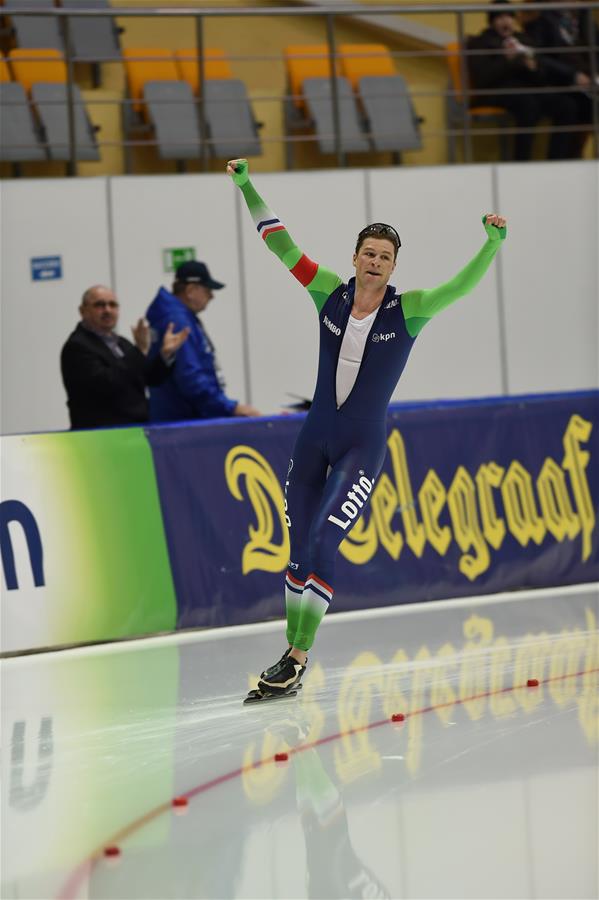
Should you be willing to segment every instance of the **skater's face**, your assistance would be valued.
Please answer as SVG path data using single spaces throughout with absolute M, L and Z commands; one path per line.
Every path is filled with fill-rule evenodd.
M 358 286 L 362 288 L 382 288 L 387 284 L 395 267 L 395 248 L 392 241 L 380 238 L 367 238 L 361 245 L 359 249 L 353 256 L 353 264 L 356 270 L 356 281 Z
M 79 309 L 82 321 L 86 326 L 99 333 L 108 334 L 115 330 L 118 321 L 119 309 L 119 304 L 113 291 L 106 287 L 98 285 L 86 291 Z

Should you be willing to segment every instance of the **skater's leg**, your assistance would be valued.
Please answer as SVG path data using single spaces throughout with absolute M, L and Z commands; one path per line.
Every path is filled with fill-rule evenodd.
M 317 481 L 303 477 L 304 459 L 295 479 L 287 477 L 286 494 L 292 550 L 291 562 L 297 565 L 296 570 L 298 586 L 303 583 L 297 627 L 291 649 L 282 659 L 263 674 L 257 688 L 266 695 L 280 695 L 296 690 L 305 669 L 308 651 L 313 645 L 316 633 L 332 599 L 335 558 L 339 545 L 355 521 L 366 510 L 375 478 L 381 469 L 386 449 L 384 435 L 376 433 L 366 435 L 334 460 L 319 502 L 315 503 L 320 489 L 319 480 L 326 476 L 326 458 L 321 454 Z M 293 611 L 288 634 L 289 641 L 297 612 L 297 599 L 293 598 Z M 316 471 L 313 454 L 306 462 L 305 471 Z M 296 562 L 293 552 L 299 552 Z
M 299 620 L 291 653 L 300 662 L 305 662 L 305 654 L 313 645 L 316 633 L 333 597 L 333 589 L 335 562 L 338 547 L 359 517 L 367 508 L 374 482 L 382 466 L 386 446 L 380 447 L 380 440 L 361 443 L 351 448 L 335 462 L 328 477 L 319 508 L 312 520 L 309 537 L 309 573 L 305 581 Z
M 291 459 L 285 484 L 285 510 L 290 542 L 290 555 L 285 582 L 285 592 L 287 623 L 287 641 L 291 647 L 299 624 L 300 613 L 305 582 L 309 572 L 309 540 L 311 525 L 320 505 L 327 478 L 328 461 L 323 452 L 321 446 L 304 434 L 300 433 Z
M 299 677 L 294 666 L 298 659 L 288 660 L 299 624 L 303 593 L 308 570 L 310 525 L 319 506 L 326 481 L 328 463 L 321 446 L 302 430 L 296 443 L 285 483 L 285 511 L 290 540 L 290 557 L 285 579 L 286 633 L 288 648 L 280 659 L 262 672 L 259 683 L 260 691 L 288 690 L 294 678 L 298 681 L 305 668 L 306 654 L 302 656 Z
M 333 596 L 333 588 L 312 572 L 304 585 L 299 621 L 293 642 L 291 653 L 298 661 L 304 664 L 307 657 L 307 652 L 313 645 L 317 629 L 325 615 Z
M 288 570 L 286 574 L 285 591 L 286 617 L 287 626 L 286 629 L 286 637 L 290 649 L 292 646 L 299 621 L 302 595 L 305 583 L 301 581 Z

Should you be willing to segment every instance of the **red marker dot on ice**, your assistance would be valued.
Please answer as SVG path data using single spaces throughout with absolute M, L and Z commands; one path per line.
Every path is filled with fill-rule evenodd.
M 532 678 L 527 680 L 527 687 L 538 687 L 539 685 L 539 680 L 534 678 Z
M 281 753 L 276 753 L 274 758 L 276 763 L 277 762 L 284 762 L 288 760 L 288 754 L 285 752 L 279 752 Z
M 405 715 L 401 713 L 396 713 L 391 716 L 393 722 L 401 722 L 405 720 Z

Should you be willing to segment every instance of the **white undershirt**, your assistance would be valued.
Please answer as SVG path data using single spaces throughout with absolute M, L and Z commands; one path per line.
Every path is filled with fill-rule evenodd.
M 336 400 L 338 408 L 343 404 L 349 395 L 355 383 L 363 356 L 367 338 L 378 308 L 362 319 L 357 319 L 350 315 L 341 345 L 336 374 Z

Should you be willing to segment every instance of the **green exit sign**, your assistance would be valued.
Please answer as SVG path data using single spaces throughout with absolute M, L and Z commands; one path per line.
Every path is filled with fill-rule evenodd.
M 174 272 L 182 263 L 196 259 L 196 251 L 194 247 L 184 247 L 182 248 L 165 248 L 162 253 L 163 257 L 163 267 L 165 272 Z

